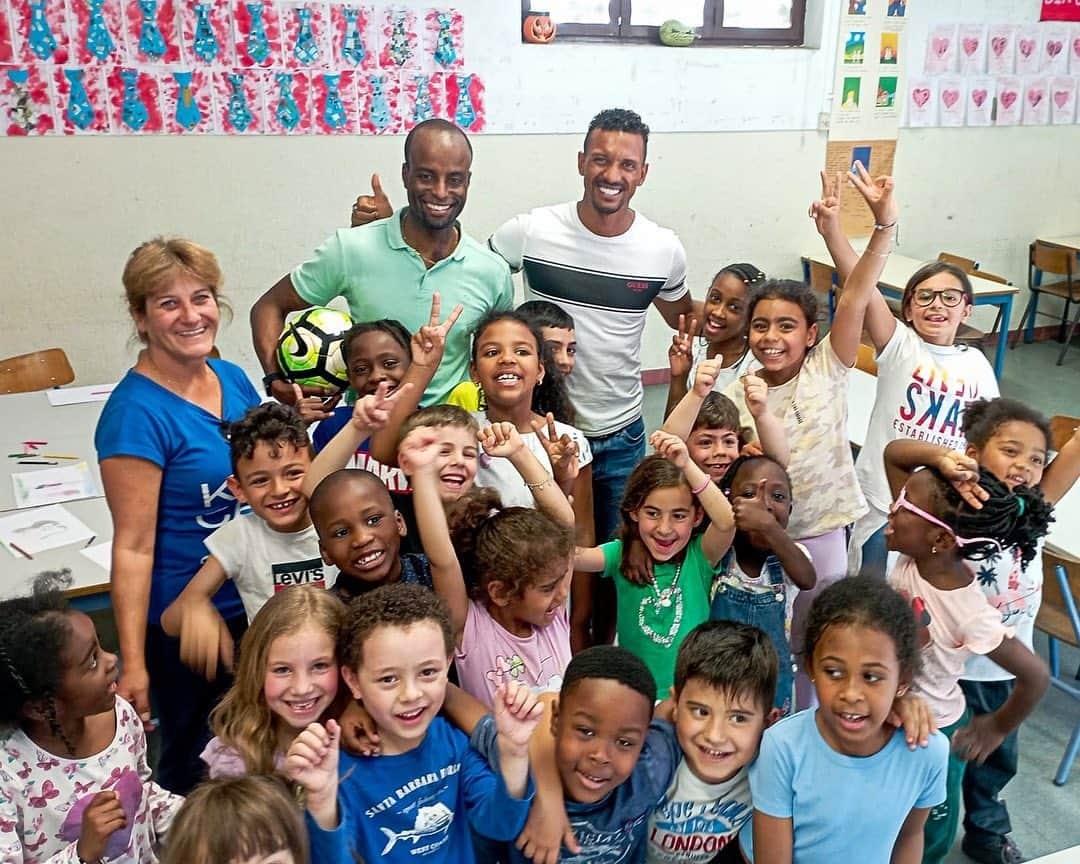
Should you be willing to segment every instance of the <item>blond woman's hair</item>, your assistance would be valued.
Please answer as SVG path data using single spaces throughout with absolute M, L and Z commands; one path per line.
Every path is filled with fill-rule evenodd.
M 275 716 L 268 707 L 264 694 L 264 685 L 269 654 L 273 642 L 280 637 L 293 634 L 308 626 L 313 626 L 324 632 L 335 646 L 345 611 L 343 603 L 334 594 L 319 586 L 295 585 L 275 594 L 256 615 L 243 637 L 233 685 L 210 715 L 210 727 L 222 743 L 236 751 L 249 773 L 272 773 L 278 738 Z

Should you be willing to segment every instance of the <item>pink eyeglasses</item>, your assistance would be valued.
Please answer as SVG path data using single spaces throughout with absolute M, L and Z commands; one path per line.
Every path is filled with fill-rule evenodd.
M 961 537 L 947 524 L 908 501 L 906 497 L 906 486 L 900 490 L 899 495 L 890 507 L 890 515 L 900 509 L 904 509 L 949 532 L 953 537 L 957 545 L 962 547 L 974 543 L 992 543 L 999 551 L 1003 551 L 1004 547 L 997 539 L 985 537 L 967 538 Z

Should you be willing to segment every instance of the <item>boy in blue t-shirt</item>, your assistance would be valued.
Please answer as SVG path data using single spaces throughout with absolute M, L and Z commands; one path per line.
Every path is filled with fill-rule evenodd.
M 284 768 L 290 778 L 304 787 L 313 864 L 356 860 L 445 864 L 473 864 L 475 858 L 467 824 L 491 839 L 508 840 L 516 836 L 525 822 L 531 798 L 528 751 L 529 740 L 542 712 L 529 690 L 514 683 L 497 691 L 495 713 L 482 719 L 477 729 L 495 729 L 487 738 L 501 771 L 496 775 L 463 734 L 438 715 L 447 689 L 447 673 L 456 643 L 445 603 L 430 591 L 415 585 L 398 584 L 381 587 L 352 601 L 339 634 L 338 657 L 345 682 L 370 715 L 378 733 L 381 755 L 368 757 L 339 753 L 340 729 L 335 721 L 311 724 L 290 746 Z

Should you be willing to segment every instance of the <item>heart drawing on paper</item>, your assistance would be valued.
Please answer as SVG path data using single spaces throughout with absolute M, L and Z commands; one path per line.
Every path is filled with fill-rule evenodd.
M 1041 102 L 1045 94 L 1043 88 L 1034 87 L 1027 90 L 1027 99 L 1032 108 L 1036 108 Z
M 924 88 L 915 88 L 912 92 L 912 98 L 916 105 L 920 108 L 924 107 L 930 99 L 930 92 L 928 88 L 922 87 Z
M 988 94 L 985 89 L 974 89 L 971 94 L 975 106 L 981 108 L 985 101 Z
M 1080 37 L 1073 39 L 1072 45 L 1073 55 L 1080 59 Z
M 952 109 L 959 99 L 959 91 L 955 89 L 946 89 L 942 91 L 942 101 L 947 109 Z
M 1070 94 L 1069 91 L 1059 90 L 1054 92 L 1053 97 L 1054 103 L 1059 109 L 1063 109 L 1068 102 Z
M 995 55 L 1000 57 L 1005 50 L 1008 41 L 1006 37 L 998 36 L 991 39 L 991 46 Z
M 1052 58 L 1057 56 L 1061 51 L 1063 47 L 1063 43 L 1059 40 L 1048 40 L 1046 44 L 1046 50 L 1048 55 Z
M 1030 57 L 1035 48 L 1035 41 L 1032 39 L 1021 39 L 1019 42 L 1019 48 L 1024 57 Z
M 1010 109 L 1017 99 L 1017 95 L 1016 91 L 1006 90 L 999 94 L 999 101 L 1006 110 Z
M 949 47 L 949 39 L 941 37 L 937 37 L 932 40 L 932 50 L 939 58 L 943 58 L 948 53 Z
M 966 55 L 973 56 L 978 49 L 979 45 L 979 39 L 969 37 L 962 40 L 962 46 Z

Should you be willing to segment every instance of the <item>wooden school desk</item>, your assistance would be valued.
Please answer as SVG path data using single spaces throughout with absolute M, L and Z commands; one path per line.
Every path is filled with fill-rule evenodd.
M 974 293 L 974 305 L 991 305 L 999 308 L 1000 325 L 993 364 L 996 377 L 1001 378 L 1010 323 L 1013 297 L 1019 292 L 1015 286 L 1007 285 L 980 278 L 977 272 L 968 274 Z M 908 280 L 926 261 L 893 252 L 887 260 L 878 284 L 881 293 L 900 300 Z M 809 285 L 811 261 L 832 268 L 833 263 L 823 243 L 820 247 L 802 256 L 804 279 Z
M 1054 237 L 1042 237 L 1036 238 L 1036 242 L 1073 250 L 1074 254 L 1078 256 L 1078 263 L 1080 263 L 1080 234 Z M 1033 299 L 1033 305 L 1024 334 L 1024 343 L 1032 343 L 1034 336 L 1034 331 L 1038 302 L 1037 294 Z M 1041 270 L 1034 270 L 1033 279 L 1036 286 L 1041 285 L 1043 274 Z M 1076 268 L 1074 264 L 1074 279 L 1076 276 Z
M 5 417 L 0 432 L 3 459 L 0 463 L 0 516 L 9 515 L 15 510 L 14 489 L 10 475 L 78 464 L 78 460 L 59 460 L 57 465 L 18 465 L 19 459 L 7 458 L 7 454 L 21 452 L 25 440 L 47 441 L 37 451 L 42 454 L 52 453 L 77 456 L 89 465 L 97 483 L 98 489 L 102 489 L 93 442 L 94 432 L 104 401 L 52 407 L 45 391 L 0 396 L 0 416 Z M 0 549 L 0 559 L 7 557 L 0 572 L 0 599 L 28 593 L 35 575 L 44 570 L 70 569 L 74 580 L 67 593 L 74 606 L 87 612 L 109 606 L 109 573 L 80 553 L 81 546 L 72 545 L 35 554 L 33 558 L 13 557 L 4 549 Z M 111 517 L 103 495 L 93 498 L 67 502 L 62 505 L 95 532 L 93 546 L 112 539 Z

